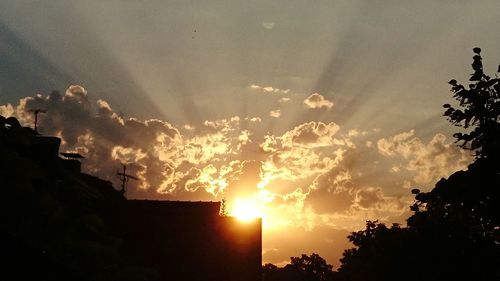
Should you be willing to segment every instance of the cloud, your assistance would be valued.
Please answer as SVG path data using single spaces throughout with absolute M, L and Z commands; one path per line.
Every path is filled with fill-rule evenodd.
M 316 177 L 310 186 L 311 191 L 307 199 L 308 202 L 317 213 L 326 213 L 345 212 L 350 209 L 354 202 L 354 189 L 352 180 L 352 176 L 349 170 L 338 167 L 334 167 L 333 169 Z
M 146 157 L 146 154 L 141 151 L 143 150 L 139 149 L 129 148 L 121 146 L 116 146 L 112 148 L 111 153 L 111 157 L 116 160 L 119 160 L 121 163 L 126 164 L 131 164 L 139 161 L 145 157 Z
M 244 145 L 250 142 L 252 142 L 250 138 L 250 136 L 253 134 L 250 131 L 246 130 L 242 130 L 239 136 L 238 135 L 238 140 Z
M 297 126 L 280 136 L 266 135 L 263 142 L 259 145 L 263 152 L 267 153 L 268 157 L 263 165 L 263 183 L 275 179 L 294 180 L 306 178 L 328 170 L 341 160 L 343 151 L 340 144 L 335 144 L 334 136 L 339 129 L 338 125 L 332 122 L 328 123 L 316 122 L 312 121 Z M 328 147 L 332 148 L 326 152 L 321 150 Z
M 279 118 L 281 115 L 281 110 L 277 109 L 279 110 L 274 110 L 270 111 L 269 115 L 272 117 L 277 118 Z
M 428 142 L 424 142 L 415 136 L 414 131 L 404 132 L 385 138 L 379 136 L 380 130 L 362 130 L 340 127 L 336 122 L 304 122 L 279 134 L 265 133 L 260 129 L 261 117 L 235 116 L 179 126 L 157 119 L 142 120 L 132 117 L 126 118 L 116 112 L 110 103 L 101 99 L 93 102 L 88 92 L 82 86 L 74 85 L 63 93 L 54 92 L 47 96 L 39 95 L 24 98 L 14 105 L 0 105 L 0 115 L 15 115 L 24 124 L 33 124 L 33 115 L 25 111 L 31 108 L 48 109 L 47 114 L 40 115 L 39 128 L 43 134 L 62 137 L 62 150 L 78 152 L 86 157 L 83 167 L 85 171 L 111 181 L 118 187 L 119 183 L 114 172 L 122 163 L 127 164 L 127 171 L 141 180 L 128 182 L 127 196 L 134 198 L 189 200 L 219 200 L 225 197 L 230 205 L 244 197 L 257 203 L 265 215 L 265 228 L 294 227 L 311 230 L 323 226 L 348 229 L 362 228 L 364 219 L 403 220 L 412 195 L 405 188 L 421 182 L 429 182 L 465 165 L 469 158 L 446 140 L 443 135 L 438 134 Z M 264 87 L 254 85 L 254 89 L 265 92 Z
M 74 97 L 78 100 L 84 101 L 82 100 L 89 101 L 85 98 L 87 97 L 87 93 L 86 89 L 79 85 L 70 85 L 66 91 L 65 96 L 68 97 Z
M 183 128 L 188 131 L 194 131 L 195 129 L 195 127 L 193 125 L 189 124 L 184 124 Z
M 279 99 L 278 102 L 281 103 L 285 103 L 291 100 L 291 99 L 287 97 L 283 97 Z
M 331 146 L 333 144 L 334 140 L 333 136 L 337 133 L 340 128 L 336 123 L 332 122 L 328 123 L 318 122 L 311 121 L 297 126 L 291 130 L 285 133 L 281 138 L 284 145 L 290 147 L 294 146 L 317 147 Z
M 6 104 L 8 105 L 0 105 L 0 115 L 5 116 L 10 116 L 15 115 L 13 106 L 10 104 Z
M 320 159 L 317 153 L 312 150 L 316 158 L 311 162 L 307 161 L 307 154 L 300 155 L 302 161 L 294 163 L 292 159 L 287 159 L 287 165 L 280 167 L 266 161 L 262 166 L 262 178 L 269 177 L 273 178 L 263 186 L 274 193 L 274 199 L 269 205 L 271 217 L 271 224 L 281 227 L 301 226 L 306 229 L 312 230 L 318 227 L 325 226 L 344 229 L 358 229 L 362 228 L 366 219 L 379 219 L 386 222 L 403 222 L 408 212 L 408 207 L 412 198 L 408 191 L 407 196 L 386 195 L 382 186 L 377 186 L 365 181 L 359 170 L 363 168 L 351 167 L 349 153 L 341 152 L 339 158 L 320 169 L 316 169 L 310 164 Z M 358 150 L 354 146 L 346 149 L 350 151 Z M 305 187 L 292 189 L 299 183 Z M 299 165 L 304 171 L 299 171 Z M 294 148 L 289 150 L 297 152 Z M 307 149 L 310 154 L 312 149 Z M 308 179 L 312 177 L 312 182 Z
M 314 175 L 307 188 L 308 194 L 304 201 L 304 208 L 310 207 L 316 217 L 316 226 L 325 225 L 336 228 L 349 229 L 358 229 L 363 227 L 363 222 L 368 219 L 378 219 L 385 222 L 403 222 L 409 213 L 409 206 L 413 197 L 409 191 L 401 188 L 404 179 L 409 176 L 409 172 L 397 175 L 389 174 L 389 168 L 395 164 L 391 161 L 382 161 L 385 159 L 374 146 L 366 146 L 366 142 L 374 137 L 375 132 L 371 131 L 349 130 L 345 132 L 339 131 L 334 137 L 331 147 L 341 150 L 341 157 L 327 170 Z
M 309 108 L 313 109 L 322 108 L 331 108 L 335 105 L 334 104 L 333 102 L 326 99 L 321 95 L 317 93 L 313 93 L 308 97 L 304 100 L 304 104 Z
M 275 22 L 262 22 L 262 25 L 265 29 L 270 30 L 274 28 L 275 24 Z
M 42 133 L 62 137 L 62 150 L 77 151 L 86 157 L 84 168 L 86 171 L 112 181 L 118 186 L 118 182 L 113 172 L 123 163 L 128 165 L 128 172 L 140 178 L 140 182 L 130 182 L 127 188 L 127 196 L 143 198 L 186 198 L 186 193 L 191 193 L 198 198 L 215 198 L 223 192 L 225 185 L 224 175 L 228 169 L 224 164 L 246 145 L 252 143 L 250 131 L 239 128 L 240 118 L 236 116 L 230 118 L 217 120 L 208 120 L 196 127 L 191 125 L 186 128 L 178 128 L 167 122 L 158 119 L 142 120 L 134 118 L 124 118 L 115 112 L 108 102 L 99 99 L 94 103 L 90 102 L 87 91 L 82 86 L 72 85 L 62 95 L 55 91 L 46 97 L 40 95 L 21 99 L 18 105 L 5 105 L 0 108 L 2 115 L 15 115 L 23 124 L 31 124 L 33 116 L 25 111 L 30 108 L 45 108 L 49 112 L 39 119 L 39 127 Z M 260 118 L 250 118 L 249 122 L 259 122 Z
M 122 164 L 128 164 L 128 172 L 140 178 L 140 182 L 130 182 L 127 191 L 128 196 L 144 198 L 167 196 L 171 198 L 182 197 L 184 193 L 199 192 L 200 188 L 196 188 L 196 183 L 203 186 L 202 190 L 213 198 L 217 196 L 225 186 L 221 176 L 225 172 L 223 163 L 238 152 L 243 146 L 251 143 L 251 132 L 239 128 L 240 118 L 236 116 L 227 119 L 209 120 L 197 127 L 179 128 L 165 121 L 156 119 L 142 120 L 134 118 L 124 118 L 115 112 L 108 102 L 99 99 L 94 103 L 90 102 L 88 93 L 82 86 L 72 85 L 62 94 L 54 92 L 47 96 L 39 95 L 21 99 L 17 105 L 8 104 L 0 107 L 0 114 L 8 116 L 14 115 L 24 124 L 33 124 L 33 115 L 25 111 L 31 108 L 45 108 L 48 112 L 39 118 L 39 127 L 42 134 L 59 136 L 62 140 L 61 150 L 76 151 L 86 156 L 84 167 L 86 171 L 112 181 L 118 186 L 118 181 L 113 172 Z M 258 122 L 257 118 L 252 122 Z
M 284 94 L 288 94 L 290 91 L 290 89 L 283 89 L 277 88 L 270 86 L 260 86 L 255 84 L 251 84 L 253 85 L 250 85 L 250 89 L 257 90 L 259 90 L 265 93 L 273 93 Z
M 409 131 L 400 133 L 386 139 L 384 138 L 380 139 L 377 143 L 377 147 L 379 151 L 382 155 L 391 157 L 399 154 L 406 158 L 408 158 L 413 152 L 413 150 L 418 149 L 421 145 L 421 141 L 417 138 L 412 138 L 414 135 L 414 129 Z
M 258 123 L 262 122 L 262 119 L 259 117 L 246 117 L 245 120 L 248 121 L 256 123 Z
M 311 190 L 305 202 L 306 206 L 310 206 L 322 221 L 322 225 L 328 225 L 331 227 L 343 229 L 361 229 L 365 220 L 378 220 L 386 222 L 404 222 L 405 217 L 409 214 L 409 206 L 411 202 L 411 196 L 389 196 L 384 193 L 382 187 L 360 186 L 353 184 L 347 188 L 343 187 L 339 188 L 326 189 L 320 188 L 316 190 Z
M 473 158 L 469 151 L 461 149 L 452 142 L 447 142 L 445 135 L 438 133 L 427 143 L 415 136 L 415 130 L 409 131 L 400 133 L 388 138 L 382 138 L 377 141 L 377 147 L 380 154 L 390 158 L 395 158 L 400 157 L 406 162 L 401 166 L 406 170 L 414 173 L 413 180 L 416 184 L 428 184 L 436 181 L 442 177 L 446 177 L 458 170 L 464 170 Z M 392 171 L 398 172 L 401 167 L 395 167 Z
M 380 205 L 385 201 L 383 192 L 380 187 L 366 187 L 356 191 L 354 199 L 355 206 L 365 210 L 374 207 L 380 209 Z
M 385 222 L 398 222 L 403 223 L 409 214 L 409 206 L 414 198 L 407 189 L 418 184 L 430 184 L 442 177 L 448 176 L 455 171 L 466 167 L 471 160 L 469 153 L 458 148 L 451 142 L 447 142 L 443 134 L 436 134 L 429 142 L 424 142 L 415 136 L 413 131 L 399 133 L 387 138 L 383 138 L 373 141 L 374 135 L 378 134 L 379 130 L 362 131 L 350 130 L 345 133 L 336 133 L 329 149 L 340 146 L 342 156 L 327 170 L 319 171 L 315 174 L 307 189 L 307 195 L 303 203 L 303 210 L 311 208 L 314 218 L 313 225 L 327 225 L 337 228 L 355 229 L 364 227 L 362 222 L 368 219 L 378 219 Z

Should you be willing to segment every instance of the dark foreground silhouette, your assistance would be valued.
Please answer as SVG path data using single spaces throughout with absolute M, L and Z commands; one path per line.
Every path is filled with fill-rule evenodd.
M 298 266 L 293 257 L 290 264 L 281 269 L 269 264 L 263 267 L 264 281 L 299 280 L 343 280 L 347 281 L 428 280 L 500 280 L 500 78 L 500 66 L 494 78 L 487 76 L 483 70 L 481 52 L 480 48 L 474 48 L 473 67 L 469 86 L 463 86 L 455 80 L 449 81 L 454 97 L 458 103 L 458 109 L 447 103 L 443 106 L 446 110 L 444 114 L 452 124 L 465 130 L 455 134 L 458 145 L 475 153 L 475 161 L 464 171 L 455 172 L 447 179 L 441 179 L 430 192 L 422 192 L 416 188 L 411 191 L 415 196 L 415 202 L 410 208 L 414 213 L 407 221 L 406 227 L 395 224 L 390 226 L 374 221 L 368 221 L 364 230 L 352 233 L 348 237 L 355 247 L 344 252 L 340 267 L 336 273 L 318 256 L 302 256 L 303 261 L 308 261 L 308 267 Z M 314 257 L 315 262 L 309 261 Z
M 339 273 L 332 271 L 333 266 L 328 264 L 325 260 L 317 254 L 314 253 L 309 256 L 304 254 L 299 257 L 291 257 L 290 263 L 281 268 L 269 263 L 264 265 L 262 269 L 263 273 L 263 280 L 272 281 L 328 281 L 339 280 Z
M 256 281 L 261 279 L 261 219 L 243 224 L 230 217 L 218 215 L 221 208 L 220 202 L 194 202 L 126 200 L 122 192 L 115 190 L 110 182 L 80 172 L 79 154 L 64 153 L 65 158 L 58 157 L 60 138 L 41 136 L 32 129 L 20 126 L 18 119 L 0 117 L 0 182 L 1 186 L 0 209 L 0 252 L 2 280 L 210 280 Z

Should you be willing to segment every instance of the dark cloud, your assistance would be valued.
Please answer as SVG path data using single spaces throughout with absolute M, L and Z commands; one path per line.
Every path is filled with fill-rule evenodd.
M 130 187 L 135 188 L 147 188 L 160 186 L 168 176 L 169 164 L 161 160 L 153 149 L 158 137 L 163 136 L 164 145 L 174 146 L 173 140 L 181 138 L 180 132 L 172 125 L 167 122 L 155 119 L 143 121 L 133 118 L 126 119 L 119 116 L 106 101 L 98 100 L 95 104 L 90 101 L 88 93 L 82 86 L 72 85 L 62 94 L 54 92 L 47 96 L 39 95 L 22 99 L 16 107 L 16 116 L 26 125 L 33 123 L 33 117 L 26 110 L 33 109 L 43 109 L 48 111 L 39 117 L 39 127 L 43 134 L 60 136 L 63 140 L 62 149 L 80 151 L 85 157 L 85 169 L 117 183 L 114 173 L 121 163 L 130 165 L 130 172 L 141 178 L 141 182 L 131 182 Z
M 355 187 L 353 182 L 352 182 L 350 173 L 346 170 L 342 170 L 341 168 L 335 168 L 325 174 L 318 176 L 311 186 L 310 194 L 306 197 L 306 204 L 310 205 L 316 212 L 324 214 L 326 213 L 345 212 L 349 210 L 354 203 L 355 195 Z
M 379 187 L 375 188 L 369 187 L 357 191 L 355 195 L 355 201 L 357 205 L 358 206 L 362 208 L 366 209 L 374 207 L 379 208 L 380 204 L 384 202 L 384 195 L 382 189 Z

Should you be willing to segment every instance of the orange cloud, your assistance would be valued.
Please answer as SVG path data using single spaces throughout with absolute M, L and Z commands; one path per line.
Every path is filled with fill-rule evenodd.
M 381 130 L 362 130 L 342 128 L 334 122 L 304 122 L 278 135 L 263 132 L 260 117 L 230 117 L 177 127 L 165 121 L 156 119 L 144 120 L 122 117 L 104 100 L 91 101 L 87 92 L 82 87 L 74 86 L 63 94 L 54 92 L 47 96 L 40 95 L 21 99 L 17 105 L 1 105 L 0 110 L 1 115 L 15 115 L 23 124 L 32 124 L 32 115 L 25 110 L 34 107 L 48 109 L 48 114 L 41 115 L 39 126 L 42 133 L 62 137 L 62 150 L 78 151 L 86 157 L 84 170 L 119 184 L 114 173 L 121 163 L 128 163 L 127 171 L 141 179 L 138 183 L 132 180 L 127 187 L 127 196 L 137 198 L 188 200 L 216 200 L 227 197 L 229 203 L 236 199 L 249 200 L 257 204 L 265 217 L 265 228 L 298 227 L 311 230 L 323 226 L 350 229 L 362 227 L 365 219 L 401 220 L 407 210 L 409 194 L 404 188 L 420 182 L 428 182 L 466 164 L 468 157 L 438 134 L 426 144 L 415 136 L 413 130 L 385 138 L 375 137 Z
M 283 89 L 277 88 L 270 86 L 260 86 L 255 84 L 251 84 L 253 85 L 250 85 L 250 89 L 257 90 L 259 90 L 265 93 L 273 93 L 286 94 L 290 92 L 290 89 Z
M 125 164 L 129 164 L 137 162 L 147 156 L 145 155 L 140 148 L 136 149 L 128 147 L 118 146 L 114 146 L 111 151 L 111 157 L 116 160 L 118 160 L 122 163 Z
M 333 102 L 326 99 L 321 95 L 317 93 L 313 93 L 308 97 L 304 100 L 304 104 L 309 108 L 313 109 L 326 108 L 330 109 L 334 106 Z
M 312 148 L 315 147 L 320 147 L 331 146 L 334 141 L 333 137 L 338 131 L 340 127 L 333 122 L 329 123 L 317 122 L 312 121 L 297 126 L 293 129 L 285 133 L 281 138 L 283 146 L 288 147 L 299 146 Z
M 414 130 L 397 134 L 388 138 L 383 138 L 377 141 L 377 146 L 379 153 L 387 157 L 402 157 L 406 162 L 403 167 L 407 170 L 414 173 L 413 180 L 416 184 L 428 184 L 436 181 L 442 177 L 448 176 L 455 171 L 465 169 L 473 158 L 469 151 L 460 149 L 452 142 L 446 142 L 446 137 L 442 134 L 437 134 L 426 144 L 420 139 L 414 136 Z
M 279 109 L 277 110 L 270 111 L 269 115 L 272 117 L 277 118 L 279 118 L 281 116 L 281 112 Z
M 263 165 L 264 175 L 263 180 L 266 181 L 277 178 L 291 180 L 296 180 L 302 178 L 306 178 L 329 170 L 342 159 L 342 149 L 338 148 L 327 153 L 318 150 L 321 148 L 330 147 L 334 145 L 333 137 L 339 129 L 338 125 L 332 122 L 327 124 L 320 122 L 309 122 L 297 126 L 279 137 L 272 135 L 265 136 L 264 140 L 260 145 L 261 149 L 270 155 Z

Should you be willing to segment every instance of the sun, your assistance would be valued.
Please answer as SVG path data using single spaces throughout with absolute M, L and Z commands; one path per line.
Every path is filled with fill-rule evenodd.
M 246 199 L 236 198 L 232 207 L 228 215 L 235 217 L 241 221 L 250 221 L 254 219 L 262 217 L 262 206 L 257 200 L 253 199 Z

